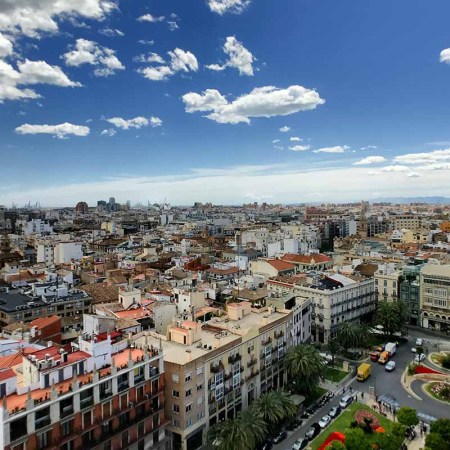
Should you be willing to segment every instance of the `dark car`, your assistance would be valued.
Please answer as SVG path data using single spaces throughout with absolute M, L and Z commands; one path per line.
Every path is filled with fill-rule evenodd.
M 302 425 L 303 421 L 299 419 L 298 419 L 291 421 L 286 427 L 287 430 L 292 431 L 296 429 L 297 428 Z
M 286 439 L 287 435 L 288 435 L 286 431 L 282 431 L 276 435 L 272 440 L 274 444 L 277 444 L 281 442 L 285 439 Z
M 341 410 L 339 406 L 332 407 L 328 414 L 333 420 L 335 418 L 340 414 Z
M 313 423 L 310 428 L 309 428 L 305 434 L 305 438 L 309 440 L 311 440 L 313 439 L 321 432 L 321 428 L 319 424 L 317 423 Z
M 270 439 L 268 440 L 267 440 L 259 446 L 258 445 L 258 450 L 268 450 L 272 449 L 273 445 L 273 443 Z

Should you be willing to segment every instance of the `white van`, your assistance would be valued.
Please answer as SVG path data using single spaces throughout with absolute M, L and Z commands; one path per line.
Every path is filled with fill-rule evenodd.
M 353 401 L 353 396 L 349 394 L 345 394 L 341 399 L 339 406 L 343 409 L 350 405 Z

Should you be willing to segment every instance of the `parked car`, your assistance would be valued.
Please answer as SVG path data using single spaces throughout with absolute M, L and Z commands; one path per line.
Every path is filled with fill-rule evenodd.
M 331 417 L 327 415 L 325 415 L 320 419 L 319 424 L 320 427 L 323 428 L 327 427 L 330 423 L 331 421 Z
M 275 445 L 281 442 L 285 439 L 286 439 L 287 435 L 288 435 L 286 431 L 281 431 L 274 437 L 272 441 Z
M 348 394 L 347 394 L 342 397 L 340 402 L 339 404 L 340 408 L 344 409 L 345 408 L 350 405 L 353 401 L 353 396 Z
M 395 361 L 390 361 L 386 364 L 385 369 L 385 371 L 390 372 L 394 370 L 396 365 Z
M 313 423 L 310 428 L 309 428 L 305 434 L 305 439 L 306 437 L 309 441 L 310 440 L 314 438 L 320 433 L 321 429 L 320 425 L 317 423 Z
M 415 362 L 420 362 L 426 359 L 426 355 L 422 353 L 420 354 L 416 354 L 415 358 L 414 359 Z
M 297 428 L 302 425 L 303 421 L 298 419 L 291 421 L 286 427 L 287 430 L 291 431 Z
M 412 347 L 411 350 L 412 353 L 416 353 L 417 351 L 416 347 Z
M 425 341 L 421 338 L 417 338 L 415 343 L 416 347 L 421 346 L 423 346 L 424 342 Z
M 341 410 L 339 406 L 332 407 L 328 414 L 328 416 L 329 416 L 333 419 L 335 418 L 340 414 Z
M 257 448 L 260 450 L 271 450 L 273 446 L 273 442 L 269 439 L 268 439 L 261 445 L 262 446 Z
M 303 450 L 308 444 L 308 440 L 304 438 L 300 438 L 293 444 L 292 449 L 293 450 Z

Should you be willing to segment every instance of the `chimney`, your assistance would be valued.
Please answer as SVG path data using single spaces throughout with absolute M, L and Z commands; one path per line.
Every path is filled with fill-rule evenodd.
M 49 341 L 47 341 L 47 348 L 48 348 L 52 347 L 53 344 L 51 340 Z

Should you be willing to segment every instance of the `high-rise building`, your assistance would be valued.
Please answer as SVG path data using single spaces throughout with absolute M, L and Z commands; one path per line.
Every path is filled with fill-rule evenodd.
M 88 214 L 89 210 L 87 202 L 81 201 L 79 202 L 78 202 L 75 209 L 77 214 L 79 214 L 83 215 Z

